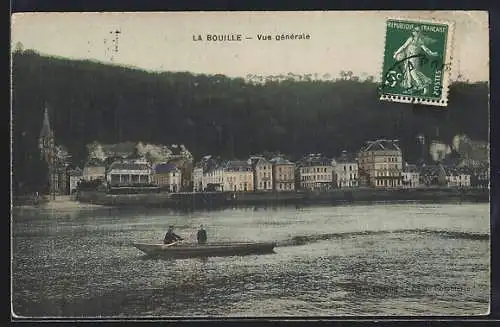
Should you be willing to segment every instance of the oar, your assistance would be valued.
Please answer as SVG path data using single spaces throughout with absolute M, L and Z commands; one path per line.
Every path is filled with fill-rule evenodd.
M 174 245 L 180 242 L 178 241 L 168 244 L 166 244 L 165 247 L 173 246 Z

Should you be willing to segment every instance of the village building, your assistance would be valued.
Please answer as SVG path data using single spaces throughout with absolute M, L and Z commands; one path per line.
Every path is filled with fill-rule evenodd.
M 446 174 L 446 178 L 447 186 L 450 187 L 470 187 L 471 185 L 471 175 L 464 170 L 456 167 L 451 166 L 448 166 L 444 167 Z
M 223 166 L 219 164 L 218 160 L 209 155 L 202 158 L 199 162 L 195 164 L 192 174 L 193 186 L 193 192 L 201 192 L 208 191 L 212 192 L 217 191 L 222 191 L 224 188 L 224 171 Z
M 425 165 L 419 168 L 419 184 L 423 186 L 430 187 L 445 187 L 447 184 L 446 171 L 442 165 Z
M 154 168 L 154 173 L 152 176 L 152 183 L 166 189 L 171 192 L 179 192 L 181 189 L 181 181 L 182 183 L 181 174 L 181 170 L 174 165 L 169 163 L 159 163 Z
M 295 190 L 295 164 L 281 157 L 271 159 L 272 167 L 273 187 L 274 191 L 280 192 L 287 191 L 291 191 Z
M 140 185 L 151 184 L 152 180 L 152 167 L 148 162 L 144 160 L 123 159 L 114 162 L 111 164 L 107 172 L 106 176 L 108 183 L 112 186 L 136 186 Z
M 394 188 L 401 187 L 403 181 L 402 172 L 402 153 L 397 140 L 392 140 L 381 139 L 374 141 L 369 141 L 366 146 L 361 149 L 358 156 L 359 173 L 365 175 L 369 186 L 377 188 Z
M 403 187 L 408 188 L 416 188 L 420 186 L 420 171 L 417 166 L 413 164 L 409 164 L 405 163 L 402 173 L 403 181 L 402 183 Z
M 357 160 L 355 155 L 349 154 L 345 151 L 343 151 L 342 155 L 333 161 L 333 181 L 334 185 L 338 188 L 348 188 L 355 187 L 359 186 L 358 179 L 359 179 L 358 166 Z
M 68 170 L 68 177 L 69 187 L 68 185 L 69 193 L 70 195 L 74 194 L 77 191 L 79 183 L 83 180 L 83 172 L 81 168 L 77 167 L 76 168 Z
M 106 168 L 105 163 L 100 160 L 96 159 L 91 159 L 85 164 L 83 169 L 82 176 L 83 180 L 87 181 L 102 180 L 104 181 L 106 178 Z
M 296 173 L 297 177 L 297 183 L 300 189 L 307 190 L 323 190 L 332 188 L 333 178 L 332 174 L 333 172 L 333 168 L 331 160 L 319 154 L 310 154 L 298 162 Z
M 194 166 L 192 175 L 193 185 L 193 192 L 203 192 L 203 165 L 200 163 L 198 163 Z
M 223 169 L 223 173 L 224 191 L 232 191 L 249 192 L 254 190 L 254 182 L 252 166 L 246 161 L 230 161 L 225 164 Z
M 469 170 L 471 177 L 471 187 L 489 188 L 490 184 L 490 174 L 489 165 L 488 163 L 484 163 L 482 164 L 477 166 L 473 168 L 470 168 Z
M 254 190 L 257 191 L 273 191 L 273 173 L 272 164 L 268 160 L 263 157 L 257 156 L 253 156 L 247 161 L 252 166 L 254 182 L 253 180 Z

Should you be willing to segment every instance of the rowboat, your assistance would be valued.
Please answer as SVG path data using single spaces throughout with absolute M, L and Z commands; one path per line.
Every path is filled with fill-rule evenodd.
M 132 243 L 135 247 L 150 257 L 182 258 L 203 257 L 243 256 L 245 255 L 274 253 L 275 242 L 245 243 L 232 243 L 221 242 L 217 243 L 211 243 L 203 245 L 180 243 L 174 244 L 159 244 L 137 243 Z

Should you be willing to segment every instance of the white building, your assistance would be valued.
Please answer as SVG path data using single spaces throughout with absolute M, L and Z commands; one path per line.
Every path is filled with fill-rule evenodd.
M 271 160 L 273 167 L 273 186 L 274 190 L 279 192 L 294 191 L 295 189 L 295 164 L 285 159 L 280 157 L 276 157 Z
M 152 181 L 152 175 L 153 171 L 151 165 L 147 161 L 141 160 L 130 160 L 124 159 L 122 160 L 116 161 L 111 164 L 108 171 L 106 175 L 107 181 L 113 186 L 128 186 L 142 184 L 150 184 Z
M 101 180 L 105 180 L 106 178 L 106 168 L 104 164 L 104 163 L 99 162 L 95 161 L 93 161 L 86 164 L 83 169 L 82 176 L 83 180 L 87 181 L 91 181 L 100 179 Z
M 367 180 L 369 186 L 377 188 L 391 188 L 400 187 L 402 183 L 402 153 L 397 140 L 378 139 L 374 141 L 368 141 L 366 146 L 361 149 L 358 155 L 358 162 L 360 173 L 362 173 Z
M 405 163 L 402 173 L 403 180 L 402 185 L 405 188 L 416 188 L 420 186 L 420 172 L 417 166 Z
M 203 183 L 203 167 L 200 165 L 196 165 L 193 169 L 192 180 L 193 178 L 193 192 L 201 192 L 204 190 Z
M 206 171 L 204 171 L 202 180 L 203 190 L 208 191 L 225 191 L 225 171 L 223 167 L 219 166 L 214 166 L 212 167 L 207 167 Z
M 79 183 L 83 178 L 83 173 L 81 168 L 77 167 L 74 169 L 70 170 L 68 174 L 69 176 L 69 190 L 70 194 L 73 194 L 77 189 Z
M 181 189 L 182 178 L 182 174 L 180 169 L 174 165 L 169 163 L 163 163 L 157 164 L 154 168 L 154 172 L 152 176 L 152 182 L 156 185 L 166 188 L 169 192 L 179 192 Z
M 311 154 L 302 159 L 298 164 L 297 173 L 298 182 L 301 189 L 308 190 L 327 189 L 332 187 L 333 179 L 333 168 L 331 160 L 319 154 Z
M 446 174 L 446 178 L 447 186 L 450 187 L 470 187 L 471 185 L 471 175 L 460 169 L 453 167 L 445 167 Z
M 253 170 L 254 182 L 253 181 L 255 191 L 273 191 L 273 171 L 271 162 L 270 162 L 263 157 L 258 156 L 254 156 L 249 158 L 248 163 L 251 164 Z
M 359 186 L 358 180 L 359 176 L 358 171 L 358 164 L 355 156 L 347 154 L 344 150 L 341 156 L 333 161 L 334 166 L 333 169 L 333 179 L 334 185 L 338 188 L 346 188 L 355 187 Z

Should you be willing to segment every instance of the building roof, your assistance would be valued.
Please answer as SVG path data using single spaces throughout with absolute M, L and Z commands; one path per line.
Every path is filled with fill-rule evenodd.
M 247 161 L 233 160 L 232 161 L 228 161 L 224 166 L 224 170 L 229 171 L 252 171 L 252 167 Z
M 143 163 L 138 163 L 131 161 L 127 161 L 123 160 L 125 161 L 116 161 L 111 164 L 109 168 L 109 170 L 114 170 L 112 169 L 121 170 L 146 170 L 150 169 L 150 165 Z
M 412 173 L 419 173 L 420 171 L 420 169 L 416 166 L 418 165 L 412 164 L 405 164 L 403 168 L 403 172 Z
M 357 162 L 357 157 L 356 155 L 351 153 L 347 153 L 346 151 L 343 151 L 341 155 L 339 157 L 335 158 L 335 162 L 340 163 L 353 163 Z
M 294 165 L 294 163 L 284 158 L 280 157 L 275 157 L 270 160 L 271 163 L 277 165 Z
M 172 172 L 178 172 L 179 170 L 176 166 L 170 163 L 162 163 L 155 166 L 155 173 L 160 174 Z
M 299 166 L 331 166 L 332 164 L 331 159 L 328 158 L 319 154 L 310 154 L 301 159 L 299 163 Z
M 470 173 L 465 169 L 459 168 L 461 167 L 451 166 L 443 166 L 447 176 L 454 176 L 465 175 L 469 175 Z
M 368 141 L 366 146 L 361 150 L 362 152 L 371 151 L 401 151 L 401 150 L 398 144 L 398 140 L 377 139 L 379 140 L 372 141 Z
M 266 158 L 259 156 L 252 156 L 251 158 L 250 156 L 249 163 L 253 166 L 251 167 L 256 167 L 258 165 L 265 164 L 269 164 L 269 162 Z

